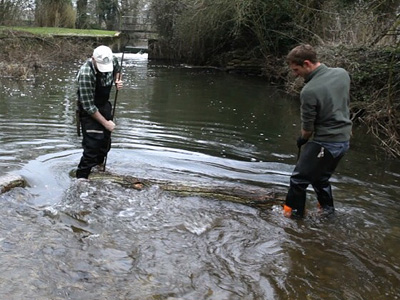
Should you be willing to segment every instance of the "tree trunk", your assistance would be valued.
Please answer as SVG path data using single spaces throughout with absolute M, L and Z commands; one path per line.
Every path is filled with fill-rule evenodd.
M 77 0 L 77 13 L 76 28 L 83 29 L 88 28 L 88 19 L 87 12 L 88 0 Z

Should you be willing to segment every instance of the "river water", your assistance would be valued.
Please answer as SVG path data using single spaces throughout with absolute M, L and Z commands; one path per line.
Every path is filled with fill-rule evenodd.
M 167 192 L 155 184 L 140 191 L 127 188 L 107 180 L 78 182 L 69 175 L 79 162 L 81 150 L 74 123 L 75 97 L 74 75 L 80 64 L 70 64 L 39 72 L 31 81 L 0 80 L 0 172 L 22 175 L 30 185 L 26 188 L 16 188 L 0 196 L 0 299 L 9 299 L 272 299 L 400 299 L 400 219 L 398 215 L 400 161 L 387 159 L 364 128 L 355 126 L 351 149 L 342 161 L 332 179 L 337 213 L 329 220 L 318 217 L 313 191 L 308 194 L 308 216 L 302 221 L 283 218 L 279 204 L 262 209 L 192 194 L 181 196 Z M 148 61 L 146 55 L 125 55 L 124 68 L 124 89 L 119 92 L 115 120 L 117 124 L 106 168 L 116 173 L 145 179 L 193 185 L 254 187 L 286 192 L 297 155 L 295 140 L 299 131 L 298 99 L 286 96 L 280 89 L 260 78 L 237 76 L 211 70 L 169 65 Z

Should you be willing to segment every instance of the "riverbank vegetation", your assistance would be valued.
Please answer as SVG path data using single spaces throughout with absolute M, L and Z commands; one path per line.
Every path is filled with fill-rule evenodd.
M 1 2 L 0 13 L 0 25 L 21 25 L 27 23 L 43 26 L 89 28 L 118 30 L 123 16 L 151 17 L 159 35 L 155 49 L 161 57 L 190 64 L 215 66 L 226 70 L 235 61 L 256 61 L 261 74 L 271 82 L 283 85 L 289 93 L 298 93 L 302 85 L 301 81 L 292 79 L 285 62 L 285 56 L 292 47 L 300 43 L 310 43 L 316 47 L 320 55 L 320 60 L 330 66 L 339 66 L 348 70 L 353 80 L 351 93 L 354 121 L 366 123 L 372 134 L 376 135 L 389 155 L 400 158 L 400 0 L 335 0 L 329 1 L 307 0 L 254 0 L 250 1 L 234 0 L 95 0 L 78 0 L 75 7 L 71 0 L 36 0 L 36 7 L 31 0 L 6 0 Z M 13 62 L 27 62 L 30 69 L 40 67 L 39 57 L 45 56 L 47 60 L 61 60 L 88 53 L 93 45 L 93 39 L 88 44 L 81 40 L 65 39 L 61 41 L 33 33 L 28 41 L 26 33 L 0 30 L 1 56 L 3 60 L 3 72 L 10 73 L 4 66 L 5 61 L 10 66 Z M 75 31 L 73 35 L 81 34 Z

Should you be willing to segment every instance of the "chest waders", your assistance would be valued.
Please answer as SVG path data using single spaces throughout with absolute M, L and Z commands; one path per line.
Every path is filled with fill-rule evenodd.
M 88 114 L 84 110 L 79 102 L 79 109 L 80 121 L 82 129 L 82 140 L 83 154 L 77 169 L 76 176 L 78 178 L 88 178 L 92 168 L 97 165 L 102 164 L 110 148 L 111 142 L 111 132 L 105 129 L 104 127 Z M 101 72 L 96 72 L 96 84 L 94 102 L 99 111 L 106 120 L 111 120 L 112 107 L 109 98 L 112 86 L 101 86 Z
M 330 152 L 319 144 L 315 142 L 309 142 L 303 146 L 304 150 L 301 153 L 298 161 L 290 179 L 290 187 L 286 199 L 286 205 L 292 208 L 292 217 L 304 217 L 306 199 L 306 189 L 311 184 L 316 194 L 320 206 L 326 214 L 334 213 L 334 207 L 331 186 L 329 180 L 343 155 L 334 158 Z

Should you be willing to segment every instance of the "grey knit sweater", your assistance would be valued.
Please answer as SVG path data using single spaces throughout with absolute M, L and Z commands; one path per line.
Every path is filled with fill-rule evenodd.
M 301 114 L 302 128 L 307 131 L 314 131 L 314 140 L 324 142 L 344 142 L 350 139 L 352 127 L 352 123 L 350 119 L 349 104 L 350 77 L 346 70 L 339 68 L 330 68 L 322 64 L 305 78 L 306 83 L 302 90 L 300 95 L 301 103 Z

